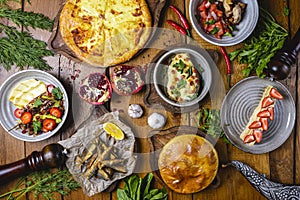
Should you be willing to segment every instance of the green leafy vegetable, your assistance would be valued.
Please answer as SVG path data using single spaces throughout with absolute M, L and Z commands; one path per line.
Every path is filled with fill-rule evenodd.
M 63 99 L 63 94 L 61 90 L 59 89 L 61 88 L 56 87 L 51 91 L 53 92 L 51 92 L 55 99 L 59 100 Z
M 38 107 L 42 105 L 43 104 L 41 100 L 42 99 L 38 99 L 34 101 L 34 107 Z
M 180 61 L 172 66 L 175 67 L 177 70 L 178 71 L 181 73 L 183 73 L 183 71 L 185 67 L 185 63 L 181 60 L 178 60 Z
M 215 20 L 211 19 L 211 20 L 205 22 L 205 24 L 211 24 L 209 25 L 215 24 Z
M 19 199 L 28 193 L 32 193 L 34 195 L 34 199 L 39 199 L 39 196 L 43 196 L 46 199 L 50 200 L 54 200 L 54 193 L 57 193 L 61 195 L 68 195 L 71 191 L 75 190 L 81 186 L 72 178 L 72 176 L 67 169 L 59 170 L 53 174 L 49 171 L 41 171 L 33 173 L 30 175 L 21 179 L 20 179 L 18 183 L 14 189 L 6 193 L 0 195 L 0 199 L 6 197 L 11 200 L 14 199 Z
M 284 12 L 283 10 L 284 16 L 289 16 L 290 12 L 290 9 L 288 7 L 284 7 Z
M 117 190 L 117 194 L 118 200 L 166 200 L 167 198 L 167 192 L 164 188 L 160 189 L 151 189 L 151 183 L 153 178 L 153 174 L 152 173 L 148 173 L 143 179 L 137 176 L 138 175 L 133 175 L 124 179 L 124 187 L 123 189 L 119 188 Z
M 33 121 L 33 129 L 35 134 L 36 134 L 40 131 L 42 130 L 42 123 L 39 121 Z
M 243 76 L 246 77 L 255 72 L 257 76 L 261 77 L 265 77 L 264 69 L 266 69 L 268 64 L 277 51 L 283 47 L 284 42 L 288 35 L 287 30 L 275 22 L 275 20 L 270 13 L 261 8 L 260 16 L 258 24 L 256 29 L 252 36 L 248 39 L 243 47 L 235 51 L 230 53 L 229 56 L 231 61 L 237 58 L 239 63 L 247 64 L 247 68 L 243 70 Z
M 204 108 L 203 107 L 200 111 L 199 116 L 199 129 L 215 138 L 222 138 L 225 143 L 230 143 L 225 134 L 223 130 L 221 125 L 220 112 L 219 110 Z
M 21 30 L 17 30 L 16 27 L 10 26 L 0 22 L 0 33 L 5 33 L 3 37 L 0 38 L 0 62 L 6 70 L 10 70 L 11 66 L 15 65 L 21 69 L 23 69 L 30 66 L 41 70 L 48 70 L 52 69 L 42 57 L 49 56 L 54 56 L 53 52 L 47 49 L 47 44 L 43 41 L 33 38 L 29 32 L 22 32 Z M 52 30 L 54 21 L 43 15 L 38 13 L 29 12 L 23 11 L 20 9 L 12 9 L 6 4 L 9 2 L 15 0 L 0 0 L 0 19 L 8 19 L 14 22 L 17 27 L 24 27 L 28 31 L 28 27 L 37 28 L 48 30 Z M 20 2 L 19 0 L 14 2 Z
M 177 89 L 179 89 L 179 90 L 183 88 L 187 85 L 187 81 L 184 79 L 182 79 L 178 81 L 177 85 Z
M 218 27 L 214 27 L 214 29 L 210 31 L 210 34 L 214 34 L 218 33 L 219 29 Z

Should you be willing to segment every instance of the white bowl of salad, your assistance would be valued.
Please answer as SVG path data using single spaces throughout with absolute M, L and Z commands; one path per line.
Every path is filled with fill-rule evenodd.
M 52 75 L 46 72 L 38 70 L 23 70 L 12 75 L 3 83 L 0 89 L 0 97 L 1 101 L 0 106 L 0 123 L 2 126 L 9 134 L 18 139 L 29 142 L 34 142 L 44 140 L 57 133 L 64 123 L 66 119 L 69 107 L 69 104 L 67 94 L 62 84 Z
M 206 41 L 212 44 L 220 46 L 232 46 L 242 42 L 251 34 L 256 26 L 258 20 L 259 14 L 259 8 L 257 0 L 191 0 L 189 6 L 189 12 L 192 25 L 196 32 Z

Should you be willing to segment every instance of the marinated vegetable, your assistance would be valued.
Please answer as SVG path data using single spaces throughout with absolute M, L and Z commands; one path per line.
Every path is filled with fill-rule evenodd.
M 233 36 L 233 33 L 236 29 L 236 25 L 238 25 L 241 21 L 246 8 L 246 4 L 238 1 L 232 0 L 203 0 L 201 4 L 198 7 L 196 16 L 201 26 L 206 33 L 211 34 L 220 39 L 224 36 Z

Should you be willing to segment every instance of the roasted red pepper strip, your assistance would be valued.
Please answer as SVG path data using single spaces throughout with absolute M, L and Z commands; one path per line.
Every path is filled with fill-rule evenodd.
M 167 22 L 168 23 L 176 29 L 176 30 L 185 35 L 187 35 L 187 31 L 182 27 L 173 21 L 171 20 L 166 20 Z
M 227 72 L 227 78 L 228 86 L 230 89 L 231 85 L 230 83 L 231 81 L 231 66 L 229 58 L 224 48 L 225 47 L 220 46 L 221 52 L 224 58 L 226 63 L 227 70 L 226 74 Z
M 186 18 L 185 17 L 178 8 L 172 5 L 168 6 L 177 14 L 180 20 L 180 21 L 186 30 L 188 36 L 191 36 L 189 31 L 190 27 L 188 22 Z

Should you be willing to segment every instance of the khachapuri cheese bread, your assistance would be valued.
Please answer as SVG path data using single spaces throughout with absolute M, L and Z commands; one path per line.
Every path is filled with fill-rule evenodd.
M 179 53 L 174 56 L 171 60 L 167 71 L 168 76 L 167 87 L 167 93 L 170 99 L 176 102 L 185 102 L 190 101 L 194 99 L 198 96 L 200 87 L 200 76 L 197 70 L 192 62 L 189 54 L 185 53 Z
M 177 136 L 170 140 L 163 148 L 159 156 L 158 165 L 160 174 L 163 180 L 168 186 L 168 187 L 176 192 L 181 193 L 193 193 L 198 192 L 206 188 L 214 179 L 217 173 L 219 164 L 217 152 L 214 148 L 211 143 L 204 138 L 196 135 L 190 134 L 183 135 Z
M 255 144 L 256 143 L 260 143 L 262 139 L 263 135 L 263 131 L 267 131 L 268 129 L 268 123 L 269 119 L 270 121 L 274 120 L 274 112 L 275 104 L 277 100 L 282 100 L 283 96 L 278 92 L 276 88 L 270 85 L 266 87 L 259 103 L 253 112 L 250 118 L 248 123 L 243 131 L 240 136 L 244 143 L 249 145 L 251 146 Z
M 139 50 L 143 48 L 149 37 L 151 32 L 152 18 L 147 4 L 145 0 L 68 0 L 62 9 L 60 16 L 59 25 L 61 35 L 66 44 L 74 53 L 78 58 L 96 67 L 105 67 L 118 64 L 127 61 L 135 55 Z

